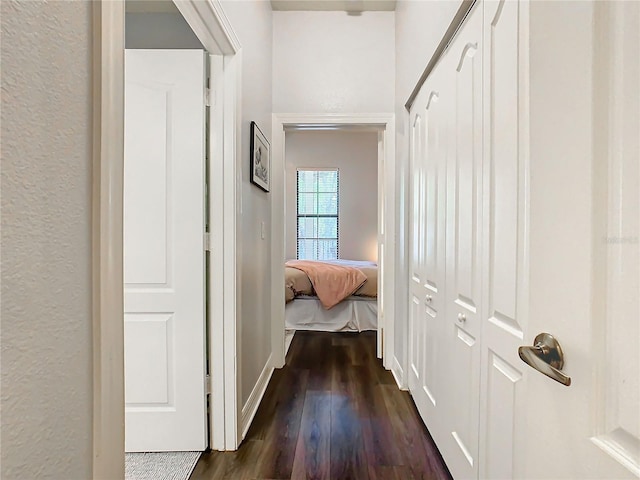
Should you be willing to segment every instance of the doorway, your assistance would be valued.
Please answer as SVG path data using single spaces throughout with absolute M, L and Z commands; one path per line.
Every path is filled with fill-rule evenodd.
M 127 0 L 125 4 L 125 160 L 124 179 L 125 391 L 125 451 L 202 451 L 211 444 L 207 430 L 207 414 L 211 375 L 221 364 L 211 365 L 208 358 L 209 339 L 213 331 L 206 315 L 213 307 L 207 294 L 207 280 L 220 265 L 211 263 L 209 239 L 218 232 L 209 232 L 206 177 L 210 170 L 208 148 L 212 138 L 220 138 L 219 122 L 212 122 L 213 114 L 210 107 L 210 54 L 172 1 L 143 2 Z
M 394 169 L 395 147 L 395 128 L 393 115 L 386 116 L 362 114 L 346 115 L 286 115 L 274 114 L 272 168 L 275 173 L 272 177 L 274 195 L 272 205 L 272 215 L 274 230 L 271 265 L 272 277 L 272 336 L 274 367 L 279 368 L 283 366 L 286 349 L 284 302 L 284 264 L 287 257 L 285 250 L 285 201 L 286 181 L 285 176 L 286 132 L 322 130 L 330 129 L 347 131 L 376 132 L 378 141 L 378 171 L 377 200 L 378 219 L 377 224 L 377 256 L 379 268 L 378 319 L 377 351 L 386 369 L 391 369 L 393 363 L 394 301 L 392 293 L 395 282 L 395 273 L 396 251 L 393 239 L 396 230 L 395 217 L 395 173 Z
M 338 332 L 358 332 L 377 329 L 378 325 L 378 157 L 378 134 L 376 130 L 313 129 L 286 131 L 285 187 L 285 253 L 287 261 L 285 268 L 287 302 L 285 308 L 285 325 L 287 346 L 297 330 L 308 330 Z M 296 269 L 291 267 L 296 260 L 318 260 L 339 266 L 357 268 L 364 276 L 365 282 L 347 298 L 329 309 L 324 309 L 318 298 L 311 296 Z
M 122 476 L 124 445 L 123 417 L 124 407 L 124 353 L 122 240 L 123 220 L 124 82 L 125 10 L 123 1 L 97 3 L 94 8 L 96 27 L 95 99 L 94 202 L 94 306 L 94 478 L 113 478 Z M 209 222 L 212 227 L 210 235 L 202 240 L 212 262 L 223 267 L 209 271 L 208 282 L 225 286 L 221 292 L 207 292 L 210 298 L 209 349 L 214 352 L 209 361 L 210 377 L 201 379 L 207 390 L 215 389 L 225 393 L 211 399 L 208 425 L 211 435 L 209 446 L 214 449 L 235 449 L 238 443 L 237 380 L 235 374 L 236 319 L 234 302 L 224 301 L 234 296 L 235 272 L 228 262 L 235 262 L 235 190 L 236 186 L 237 114 L 240 64 L 238 40 L 217 4 L 211 1 L 159 2 L 137 2 L 166 14 L 166 8 L 180 13 L 208 54 L 213 96 L 221 107 L 211 110 L 207 118 L 213 128 L 206 148 L 216 168 L 216 175 L 211 182 L 207 218 L 224 219 L 220 222 Z

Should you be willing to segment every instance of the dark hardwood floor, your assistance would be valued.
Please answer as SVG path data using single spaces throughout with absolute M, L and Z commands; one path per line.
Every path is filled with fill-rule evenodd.
M 297 332 L 294 338 L 284 368 L 274 372 L 264 398 L 245 440 L 236 452 L 211 452 L 203 454 L 191 476 L 191 480 L 236 479 L 352 479 L 356 480 L 401 479 L 452 479 L 445 466 L 408 393 L 399 390 L 390 372 L 386 372 L 375 355 L 376 343 L 375 332 L 364 332 L 359 334 L 307 332 Z

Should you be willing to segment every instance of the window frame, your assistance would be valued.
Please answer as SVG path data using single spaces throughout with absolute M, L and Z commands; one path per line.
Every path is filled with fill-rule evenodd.
M 339 243 L 340 207 L 340 175 L 339 168 L 335 167 L 296 167 L 296 174 L 296 259 L 300 259 L 300 252 L 299 246 L 301 238 L 299 234 L 299 224 L 300 218 L 313 218 L 317 219 L 324 218 L 336 218 L 336 237 L 322 238 L 318 237 L 319 233 L 319 227 L 315 237 L 303 237 L 302 240 L 311 240 L 316 242 L 316 254 L 314 260 L 324 261 L 327 260 L 335 260 L 339 259 Z M 336 214 L 301 214 L 299 197 L 300 195 L 300 172 L 307 172 L 305 171 L 320 172 L 336 172 Z M 336 244 L 336 255 L 335 259 L 319 259 L 319 250 L 320 240 L 335 240 Z M 310 193 L 316 195 L 316 200 L 319 193 L 334 193 L 332 192 L 320 192 L 317 184 L 314 192 L 301 192 L 304 193 Z

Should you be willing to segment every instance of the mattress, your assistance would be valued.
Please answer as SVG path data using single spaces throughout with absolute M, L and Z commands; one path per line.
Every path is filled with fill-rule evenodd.
M 378 316 L 377 299 L 352 296 L 328 310 L 324 309 L 317 297 L 309 296 L 298 296 L 295 301 L 288 303 L 285 308 L 285 327 L 289 330 L 303 330 L 337 332 L 358 332 L 368 330 L 377 330 Z

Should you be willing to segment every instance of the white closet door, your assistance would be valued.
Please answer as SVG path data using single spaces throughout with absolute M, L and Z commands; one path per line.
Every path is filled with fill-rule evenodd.
M 518 356 L 518 347 L 530 341 L 528 323 L 528 269 L 529 247 L 527 242 L 529 169 L 527 117 L 529 113 L 525 108 L 527 67 L 526 60 L 528 41 L 523 1 L 485 1 L 484 6 L 484 92 L 484 121 L 483 210 L 484 219 L 483 258 L 484 292 L 481 377 L 480 478 L 518 478 L 516 473 L 522 430 L 515 427 L 526 423 L 526 400 L 522 382 L 523 372 L 527 367 Z
M 449 133 L 450 153 L 447 158 L 447 243 L 445 344 L 449 355 L 449 373 L 447 381 L 447 442 L 443 447 L 447 464 L 454 478 L 476 478 L 478 471 L 478 440 L 480 379 L 482 280 L 481 262 L 482 198 L 482 7 L 476 6 L 449 48 L 445 65 L 453 100 L 453 115 Z
M 435 75 L 424 85 L 411 110 L 411 177 L 410 288 L 411 294 L 409 324 L 409 387 L 423 418 L 428 419 L 429 428 L 436 441 L 445 437 L 444 423 L 447 353 L 443 340 L 445 332 L 444 322 L 445 294 L 445 249 L 446 181 L 448 110 L 452 105 L 451 97 L 439 75 Z
M 640 475 L 640 229 L 640 2 L 528 2 L 524 0 L 481 1 L 473 11 L 422 88 L 411 110 L 411 312 L 409 322 L 409 386 L 418 408 L 455 478 L 630 479 Z M 568 388 L 522 362 L 518 347 L 531 347 L 538 333 L 554 334 L 564 349 L 564 374 L 572 378 Z
M 126 451 L 198 451 L 206 449 L 204 250 L 204 53 L 196 50 L 127 50 L 125 57 L 125 157 L 124 212 L 125 350 Z
M 425 116 L 423 111 L 425 96 L 423 87 L 416 99 L 410 113 L 410 161 L 409 176 L 410 180 L 409 191 L 410 198 L 409 245 L 410 259 L 409 263 L 410 279 L 410 303 L 409 307 L 408 356 L 409 363 L 408 380 L 409 388 L 420 412 L 424 419 L 429 410 L 430 396 L 421 388 L 424 366 L 424 347 L 423 342 L 425 326 L 425 314 L 428 309 L 427 294 L 424 290 L 422 281 L 424 257 L 424 251 L 421 247 L 422 243 L 421 237 L 424 223 L 424 173 L 421 161 L 423 156 L 425 131 L 423 125 Z

